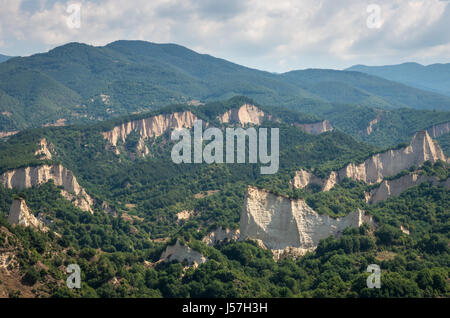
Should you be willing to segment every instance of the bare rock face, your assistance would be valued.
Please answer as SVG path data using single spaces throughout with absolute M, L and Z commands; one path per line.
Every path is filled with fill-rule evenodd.
M 115 127 L 111 130 L 103 133 L 104 138 L 108 140 L 111 145 L 115 147 L 120 139 L 123 143 L 133 131 L 137 131 L 141 137 L 138 146 L 138 151 L 143 154 L 148 154 L 148 149 L 145 149 L 143 141 L 148 138 L 157 137 L 172 129 L 181 128 L 192 128 L 197 117 L 189 111 L 184 112 L 177 112 L 170 114 L 163 114 L 133 121 L 127 122 Z M 118 153 L 117 148 L 115 153 Z
M 180 244 L 179 240 L 177 240 L 175 245 L 167 246 L 166 250 L 161 254 L 160 260 L 167 262 L 176 261 L 183 262 L 185 259 L 189 265 L 196 267 L 201 264 L 208 260 L 199 252 L 193 250 L 185 244 L 184 246 Z
M 431 127 L 427 129 L 428 134 L 433 138 L 436 138 L 442 135 L 450 132 L 450 122 L 445 122 L 447 123 L 438 124 Z
M 265 113 L 256 106 L 248 104 L 243 104 L 239 109 L 235 108 L 231 109 L 222 115 L 218 118 L 221 123 L 230 123 L 239 124 L 243 126 L 248 124 L 257 125 L 261 125 L 265 117 Z
M 338 182 L 338 176 L 337 172 L 333 171 L 332 171 L 328 177 L 324 180 L 323 187 L 323 191 L 329 191 L 332 187 L 333 189 L 334 185 Z
M 447 160 L 441 148 L 429 135 L 426 131 L 420 131 L 414 135 L 409 146 L 395 150 L 391 150 L 378 154 L 374 155 L 362 163 L 357 165 L 352 163 L 341 169 L 338 173 L 339 181 L 347 177 L 359 181 L 363 181 L 369 184 L 374 184 L 382 181 L 384 177 L 395 175 L 401 171 L 409 168 L 413 166 L 421 166 L 424 162 L 429 160 L 434 163 L 439 160 L 445 161 Z
M 118 213 L 107 203 L 109 202 L 103 201 L 101 205 L 102 210 L 106 213 L 111 215 L 115 217 L 117 217 Z
M 373 126 L 379 122 L 380 118 L 380 116 L 377 116 L 376 118 L 370 121 L 368 127 L 366 129 L 366 134 L 369 135 L 373 132 Z
M 290 182 L 293 187 L 295 188 L 302 189 L 308 186 L 309 184 L 314 183 L 320 183 L 323 181 L 322 180 L 306 170 L 301 169 L 297 171 L 296 172 L 294 177 Z M 315 179 L 313 178 L 317 179 L 316 182 L 313 182 L 312 179 Z
M 61 165 L 42 165 L 38 166 L 21 168 L 7 171 L 0 175 L 0 181 L 5 187 L 21 189 L 28 188 L 42 184 L 52 179 L 56 186 L 61 186 L 65 189 L 61 191 L 62 195 L 71 201 L 76 206 L 85 211 L 93 213 L 92 207 L 95 202 L 78 183 L 72 172 Z
M 290 181 L 291 186 L 295 188 L 302 189 L 306 187 L 311 184 L 317 184 L 321 186 L 323 186 L 324 180 L 318 177 L 317 177 L 312 173 L 302 169 L 301 169 L 297 171 L 296 172 L 294 178 Z
M 230 241 L 235 241 L 239 239 L 240 237 L 240 230 L 238 229 L 233 230 L 231 229 L 224 229 L 220 227 L 215 230 L 211 232 L 202 239 L 202 241 L 208 245 L 213 246 L 217 244 L 218 242 L 227 240 Z
M 362 181 L 368 184 L 375 184 L 381 182 L 385 177 L 394 176 L 403 170 L 408 169 L 413 166 L 419 167 L 429 160 L 434 163 L 440 160 L 447 162 L 447 158 L 437 142 L 432 139 L 426 131 L 420 131 L 414 135 L 409 146 L 403 148 L 390 150 L 372 156 L 360 164 L 350 163 L 338 171 L 334 171 L 325 179 L 321 179 L 304 172 L 301 170 L 297 172 L 294 178 L 291 182 L 291 185 L 297 188 L 302 188 L 312 183 L 322 186 L 323 191 L 328 191 L 337 183 L 341 182 L 345 178 L 349 178 L 358 181 Z
M 11 206 L 8 218 L 8 222 L 12 225 L 20 225 L 26 227 L 32 227 L 38 230 L 46 232 L 48 231 L 48 228 L 44 226 L 44 224 L 36 218 L 28 207 L 24 199 L 20 198 L 14 200 Z
M 42 160 L 51 160 L 52 158 L 52 154 L 50 150 L 51 147 L 52 149 L 52 146 L 49 146 L 45 138 L 44 138 L 39 141 L 39 146 L 40 148 L 35 152 L 35 156 L 39 157 Z
M 334 130 L 332 126 L 327 119 L 319 122 L 313 123 L 298 124 L 300 123 L 293 124 L 298 127 L 299 127 L 308 133 L 313 134 L 320 134 L 326 132 Z
M 264 190 L 249 186 L 246 195 L 240 221 L 240 226 L 241 240 L 249 239 L 260 240 L 268 249 L 282 251 L 288 248 L 295 248 L 297 254 L 305 253 L 316 248 L 320 240 L 332 235 L 339 235 L 345 228 L 352 227 L 359 227 L 365 222 L 371 224 L 373 223 L 371 217 L 366 215 L 360 210 L 353 212 L 342 218 L 335 219 L 325 215 L 320 215 L 307 205 L 306 201 L 300 200 L 292 200 L 288 198 L 276 195 Z
M 430 182 L 434 185 L 441 185 L 450 188 L 449 179 L 441 182 L 437 177 L 431 176 L 422 175 L 417 173 L 411 173 L 401 177 L 397 179 L 391 180 L 385 180 L 376 188 L 372 190 L 367 198 L 369 204 L 374 204 L 387 199 L 392 196 L 397 196 L 409 188 L 424 182 Z
M 324 179 L 320 178 L 309 172 L 301 169 L 296 172 L 294 177 L 290 183 L 292 187 L 300 189 L 304 188 L 311 184 L 315 184 L 321 186 L 323 191 L 327 191 L 333 187 L 337 182 L 337 173 L 332 171 L 328 177 Z

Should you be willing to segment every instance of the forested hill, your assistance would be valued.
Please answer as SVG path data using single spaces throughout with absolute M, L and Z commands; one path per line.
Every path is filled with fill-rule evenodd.
M 118 41 L 100 48 L 78 43 L 70 43 L 56 48 L 46 53 L 10 59 L 0 64 L 0 131 L 12 131 L 49 124 L 66 124 L 102 120 L 117 116 L 156 109 L 168 104 L 226 99 L 236 95 L 245 95 L 264 105 L 281 106 L 305 110 L 314 106 L 320 107 L 332 103 L 355 103 L 387 109 L 402 107 L 450 110 L 450 97 L 409 87 L 377 77 L 355 72 L 320 70 L 297 71 L 284 74 L 275 74 L 248 68 L 208 55 L 200 54 L 176 44 L 158 44 L 140 41 Z
M 356 65 L 346 69 L 349 71 L 357 71 L 377 76 L 402 83 L 414 87 L 435 92 L 449 96 L 450 96 L 450 63 L 444 64 L 432 64 L 427 66 L 416 63 L 404 63 L 396 65 L 376 66 Z
M 306 133 L 304 124 L 322 123 L 309 115 L 261 106 L 247 97 L 236 97 L 229 100 L 198 105 L 175 105 L 145 114 L 137 114 L 88 125 L 37 128 L 25 130 L 0 142 L 0 251 L 9 264 L 0 271 L 0 296 L 14 297 L 294 297 L 449 297 L 448 264 L 449 189 L 426 183 L 412 187 L 400 195 L 374 205 L 366 203 L 365 195 L 373 186 L 349 179 L 344 180 L 325 193 L 316 187 L 292 190 L 290 181 L 298 169 L 313 171 L 317 176 L 325 175 L 352 162 L 361 162 L 380 150 L 360 142 L 338 130 L 314 134 Z M 248 185 L 266 189 L 276 194 L 298 196 L 318 212 L 333 217 L 346 215 L 358 209 L 365 209 L 378 225 L 373 229 L 367 225 L 345 230 L 339 238 L 329 237 L 321 240 L 316 249 L 297 259 L 289 258 L 275 262 L 272 252 L 251 241 L 224 241 L 210 247 L 203 239 L 219 227 L 233 231 L 238 227 Z M 200 118 L 219 128 L 254 125 L 280 128 L 280 170 L 274 175 L 261 176 L 258 164 L 174 164 L 170 157 L 170 129 L 143 139 L 143 120 L 170 118 L 177 112 L 182 119 Z M 64 191 L 66 185 L 51 180 L 34 186 L 7 187 L 2 183 L 17 182 L 26 173 L 42 165 L 64 167 L 73 173 L 64 172 L 74 184 L 73 176 L 90 197 L 93 214 L 81 209 L 75 199 Z M 161 256 L 167 246 L 173 246 L 176 240 L 205 256 L 206 262 L 188 268 L 185 261 L 164 261 Z M 46 224 L 48 231 L 42 231 L 31 226 L 12 226 L 7 218 L 13 202 L 26 202 L 30 213 Z M 82 288 L 71 290 L 65 286 L 67 264 L 79 264 L 82 272 Z M 366 284 L 368 264 L 379 264 L 382 271 L 381 289 L 369 289 Z M 440 161 L 433 164 L 428 162 L 420 169 L 423 174 L 448 179 L 448 165 Z M 19 167 L 24 168 L 13 178 L 3 173 Z M 32 181 L 50 172 L 52 168 L 42 168 L 44 173 L 24 180 Z M 118 133 L 117 139 L 109 139 L 111 131 Z M 402 171 L 402 177 L 411 171 Z

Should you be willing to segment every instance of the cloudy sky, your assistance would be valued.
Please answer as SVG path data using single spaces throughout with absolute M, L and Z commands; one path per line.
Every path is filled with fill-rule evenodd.
M 201 53 L 205 53 L 251 67 L 276 72 L 308 68 L 345 68 L 355 64 L 382 65 L 412 61 L 426 64 L 450 62 L 450 0 L 225 0 L 81 0 L 77 1 L 51 0 L 0 0 L 0 53 L 7 55 L 28 55 L 39 52 L 44 52 L 56 46 L 69 42 L 82 42 L 98 46 L 120 39 L 136 39 L 162 43 L 175 43 L 186 46 Z

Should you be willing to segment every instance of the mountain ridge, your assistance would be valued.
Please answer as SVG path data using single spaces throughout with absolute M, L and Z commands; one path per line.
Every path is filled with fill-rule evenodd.
M 329 104 L 344 102 L 388 109 L 407 107 L 419 109 L 450 109 L 450 97 L 424 91 L 363 73 L 331 70 L 307 70 L 276 74 L 250 68 L 205 54 L 201 54 L 182 46 L 174 44 L 159 44 L 142 41 L 117 41 L 100 47 L 74 42 L 57 47 L 47 52 L 25 57 L 17 57 L 0 64 L 0 100 L 0 131 L 12 131 L 62 121 L 68 124 L 102 120 L 132 113 L 153 110 L 168 104 L 186 103 L 192 100 L 209 101 L 226 99 L 236 95 L 246 95 L 262 104 L 295 109 L 306 112 L 315 105 L 320 108 Z M 38 90 L 30 90 L 29 87 L 42 87 Z M 14 86 L 8 85 L 12 78 L 15 82 Z
M 346 69 L 352 71 L 359 71 L 403 83 L 410 86 L 431 91 L 450 96 L 450 63 L 437 63 L 426 65 L 413 62 L 407 62 L 401 64 L 377 66 L 370 66 L 359 64 Z

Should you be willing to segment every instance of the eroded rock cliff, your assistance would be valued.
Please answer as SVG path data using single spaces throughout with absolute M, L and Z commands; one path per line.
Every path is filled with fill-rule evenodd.
M 197 117 L 189 111 L 185 111 L 183 112 L 177 112 L 169 114 L 163 114 L 142 119 L 132 121 L 116 126 L 111 130 L 103 133 L 104 138 L 113 146 L 116 147 L 119 141 L 126 142 L 127 137 L 134 131 L 138 132 L 141 138 L 139 141 L 137 150 L 142 154 L 148 154 L 148 149 L 145 149 L 144 140 L 150 138 L 159 136 L 172 129 L 181 128 L 192 128 Z M 120 152 L 116 149 L 115 149 L 116 153 Z
M 312 173 L 301 169 L 295 172 L 294 178 L 293 178 L 290 183 L 292 187 L 300 189 L 307 187 L 311 184 L 315 184 L 320 186 L 323 191 L 327 191 L 335 185 L 337 181 L 337 173 L 333 171 L 327 178 L 319 178 Z
M 48 144 L 46 139 L 44 138 L 39 141 L 39 149 L 35 152 L 35 156 L 42 160 L 51 160 L 52 158 L 52 154 L 50 150 L 51 149 L 53 149 L 53 145 L 50 145 Z
M 311 134 L 320 134 L 326 132 L 334 130 L 332 126 L 327 119 L 323 121 L 321 121 L 314 123 L 301 123 L 303 124 L 298 123 L 294 124 L 296 126 Z
M 433 138 L 436 138 L 442 135 L 450 132 L 450 122 L 445 122 L 447 123 L 443 123 L 435 125 L 427 129 L 428 134 Z
M 265 247 L 279 252 L 291 248 L 295 249 L 297 254 L 303 254 L 316 248 L 320 240 L 332 235 L 339 235 L 345 228 L 361 226 L 364 222 L 372 224 L 372 218 L 366 215 L 360 210 L 355 211 L 342 218 L 333 218 L 326 215 L 320 215 L 310 207 L 302 200 L 292 200 L 288 198 L 276 195 L 264 190 L 249 186 L 245 198 L 240 221 L 240 236 L 241 240 L 250 239 L 261 241 Z
M 93 212 L 92 208 L 94 201 L 79 184 L 72 172 L 61 165 L 43 165 L 39 166 L 27 167 L 7 171 L 0 175 L 0 181 L 5 187 L 21 189 L 28 188 L 42 184 L 52 180 L 57 186 L 61 186 L 65 189 L 61 191 L 62 195 L 71 201 L 76 206 L 85 211 Z
M 376 125 L 379 122 L 380 118 L 380 116 L 377 116 L 376 118 L 370 121 L 368 127 L 366 129 L 366 134 L 369 135 L 373 132 L 373 128 L 375 124 Z
M 24 199 L 18 198 L 19 199 L 14 199 L 9 211 L 8 222 L 12 225 L 19 225 L 27 227 L 32 227 L 39 230 L 44 232 L 48 231 L 48 228 L 44 226 L 44 224 L 36 218 L 28 207 Z
M 244 104 L 239 108 L 234 108 L 221 115 L 218 119 L 222 123 L 240 124 L 242 126 L 250 124 L 255 125 L 261 125 L 265 118 L 266 114 L 256 106 L 248 104 Z
M 362 163 L 359 164 L 351 163 L 338 171 L 333 171 L 326 180 L 314 176 L 301 170 L 297 171 L 290 184 L 297 188 L 303 188 L 310 184 L 314 183 L 320 185 L 324 191 L 330 190 L 335 184 L 340 182 L 345 178 L 349 178 L 358 181 L 362 181 L 368 184 L 375 184 L 380 182 L 386 177 L 393 176 L 404 170 L 414 166 L 418 167 L 423 165 L 426 161 L 437 162 L 438 160 L 447 161 L 446 157 L 438 143 L 431 138 L 427 131 L 421 131 L 416 133 L 407 147 L 389 150 L 385 152 L 373 155 Z
M 404 191 L 411 187 L 418 185 L 424 182 L 430 182 L 434 185 L 440 185 L 445 187 L 450 188 L 450 178 L 445 181 L 441 181 L 437 178 L 433 176 L 429 176 L 423 175 L 416 173 L 411 173 L 392 180 L 385 180 L 376 188 L 372 190 L 366 198 L 367 198 L 368 203 L 373 204 L 386 200 L 390 197 L 400 195 Z
M 181 245 L 178 239 L 175 244 L 171 246 L 167 246 L 166 250 L 161 254 L 160 261 L 168 262 L 175 261 L 184 262 L 182 261 L 187 261 L 189 265 L 195 267 L 207 261 L 206 257 L 204 257 L 201 253 L 196 251 L 192 249 L 186 245 Z
M 446 157 L 437 142 L 432 139 L 426 131 L 420 131 L 415 134 L 410 143 L 410 145 L 404 148 L 390 150 L 372 156 L 361 164 L 350 163 L 338 172 L 338 181 L 347 178 L 359 181 L 363 181 L 369 184 L 374 184 L 382 181 L 384 177 L 393 176 L 403 170 L 414 166 L 418 167 L 427 161 L 436 162 L 439 160 L 446 161 Z

